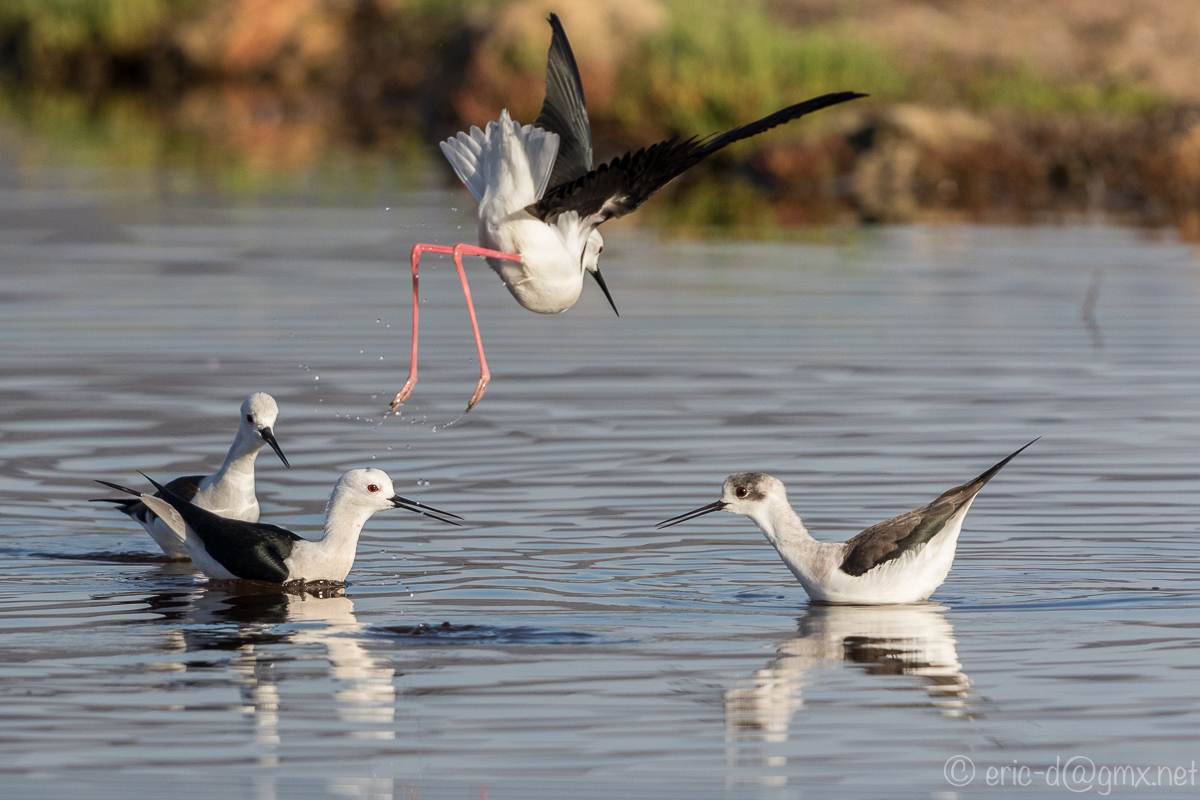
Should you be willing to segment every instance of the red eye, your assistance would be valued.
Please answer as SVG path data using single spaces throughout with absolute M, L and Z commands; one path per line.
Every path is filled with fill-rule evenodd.
M 368 492 L 373 493 L 377 493 L 379 490 L 379 486 L 375 484 L 369 484 L 367 487 Z
M 735 491 L 735 495 L 739 498 L 744 498 L 748 495 L 748 490 L 744 487 L 737 487 Z

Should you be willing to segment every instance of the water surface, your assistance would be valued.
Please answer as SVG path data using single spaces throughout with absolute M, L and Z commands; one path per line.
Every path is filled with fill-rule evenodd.
M 622 315 L 616 319 L 594 285 L 566 315 L 524 313 L 481 263 L 470 269 L 494 383 L 477 409 L 462 417 L 478 369 L 453 266 L 435 258 L 422 271 L 422 379 L 400 418 L 381 415 L 408 367 L 408 249 L 415 240 L 451 243 L 473 231 L 466 194 L 437 191 L 230 201 L 218 195 L 163 195 L 151 181 L 66 171 L 6 171 L 0 196 L 0 404 L 0 765 L 6 797 L 143 796 L 450 798 L 765 798 L 987 795 L 988 768 L 1028 766 L 1031 796 L 1073 794 L 1046 782 L 1046 769 L 1086 757 L 1097 768 L 1085 792 L 1103 794 L 1104 766 L 1191 767 L 1200 733 L 1198 508 L 1200 504 L 1200 275 L 1192 248 L 1114 228 L 908 228 L 832 233 L 828 244 L 662 242 L 629 228 L 609 234 L 603 267 Z M 138 484 L 138 469 L 160 478 L 213 469 L 231 439 L 241 398 L 269 390 L 282 408 L 276 432 L 294 468 L 264 453 L 258 473 L 264 520 L 313 534 L 339 472 L 364 464 L 388 469 L 400 492 L 467 517 L 464 529 L 395 511 L 369 522 L 344 596 L 310 597 L 211 587 L 190 568 L 153 560 L 153 542 L 122 516 L 87 499 L 106 495 L 94 477 Z M 725 474 L 753 468 L 778 475 L 816 536 L 839 540 L 970 478 L 1033 437 L 1042 436 L 982 492 L 968 519 L 954 572 L 928 605 L 889 609 L 809 607 L 803 592 L 748 520 L 719 514 L 659 532 L 652 523 L 717 498 Z M 944 775 L 954 755 L 974 761 L 974 781 L 956 789 Z M 1196 790 L 1108 787 L 1127 796 Z

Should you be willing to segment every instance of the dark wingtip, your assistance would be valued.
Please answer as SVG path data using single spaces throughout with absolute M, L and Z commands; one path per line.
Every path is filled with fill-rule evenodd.
M 989 481 L 1014 458 L 1041 438 L 1040 435 L 1010 454 L 969 483 L 965 486 L 976 486 L 980 488 Z
M 145 473 L 140 471 L 137 471 L 157 489 L 160 492 L 174 496 L 174 493 L 172 492 L 163 485 L 159 483 Z

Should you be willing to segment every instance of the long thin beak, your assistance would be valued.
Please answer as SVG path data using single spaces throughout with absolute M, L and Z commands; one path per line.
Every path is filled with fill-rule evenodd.
M 271 427 L 261 429 L 260 434 L 264 441 L 271 446 L 286 467 L 290 469 L 290 465 L 275 437 Z
M 615 314 L 619 317 L 619 313 L 607 286 L 598 268 L 590 271 L 613 309 Z
M 439 510 L 429 506 L 395 495 L 390 499 L 394 507 L 400 508 L 424 515 L 445 523 L 455 525 L 462 525 L 457 520 L 463 520 L 460 516 Z
M 659 523 L 655 527 L 658 529 L 662 529 L 706 515 L 715 512 L 724 510 L 727 504 L 722 499 Z

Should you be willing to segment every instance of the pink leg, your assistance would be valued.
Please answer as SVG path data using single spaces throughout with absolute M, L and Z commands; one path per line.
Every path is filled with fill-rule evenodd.
M 419 300 L 418 288 L 419 276 L 419 263 L 421 254 L 425 252 L 449 254 L 453 253 L 453 249 L 448 247 L 418 243 L 413 248 L 411 255 L 411 261 L 413 281 L 413 312 L 412 335 L 412 348 L 409 374 L 406 382 L 400 391 L 395 396 L 390 405 L 390 410 L 396 410 L 411 393 L 417 383 Z
M 519 262 L 521 256 L 458 243 L 454 248 L 420 243 L 414 246 L 412 253 L 413 287 L 413 328 L 410 373 L 404 387 L 397 394 L 389 407 L 393 410 L 397 409 L 411 393 L 417 381 L 418 323 L 419 314 L 418 277 L 418 266 L 421 254 L 426 252 L 452 255 L 460 278 L 481 365 L 481 373 L 479 381 L 466 410 L 470 411 L 483 395 L 490 379 L 469 287 L 461 259 L 463 255 L 489 257 Z

